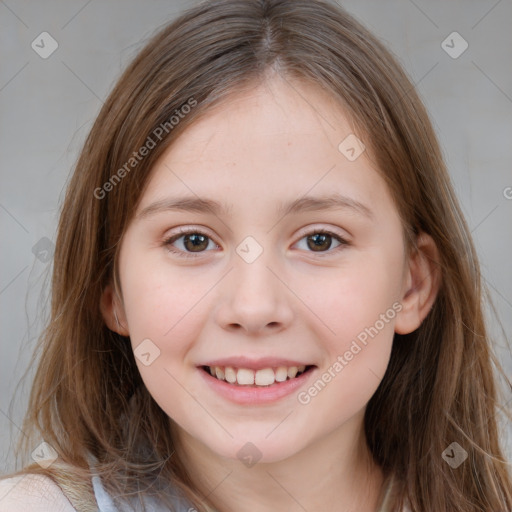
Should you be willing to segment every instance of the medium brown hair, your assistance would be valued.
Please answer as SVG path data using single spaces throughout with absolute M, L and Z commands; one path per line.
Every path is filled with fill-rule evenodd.
M 407 335 L 395 335 L 389 366 L 379 387 L 367 406 L 364 431 L 372 456 L 385 472 L 395 474 L 400 484 L 394 511 L 407 499 L 413 512 L 464 512 L 512 510 L 511 476 L 500 447 L 496 417 L 498 402 L 493 364 L 502 371 L 493 354 L 484 322 L 480 270 L 470 234 L 459 207 L 430 120 L 412 84 L 390 52 L 377 39 L 336 4 L 318 0 L 216 0 L 198 4 L 158 32 L 130 64 L 107 99 L 85 143 L 66 193 L 59 224 L 54 263 L 51 318 L 40 343 L 39 360 L 23 430 L 29 437 L 23 439 L 24 452 L 33 450 L 36 437 L 41 434 L 80 480 L 88 478 L 87 453 L 92 453 L 99 461 L 98 469 L 111 493 L 133 495 L 149 487 L 157 492 L 169 481 L 184 491 L 198 511 L 206 501 L 198 495 L 175 449 L 167 416 L 148 393 L 140 377 L 129 341 L 106 327 L 99 308 L 101 294 L 108 284 L 116 281 L 115 265 L 120 242 L 141 197 L 156 161 L 191 123 L 231 95 L 262 82 L 270 69 L 288 81 L 308 81 L 323 89 L 345 107 L 391 191 L 402 220 L 409 250 L 414 251 L 415 236 L 422 231 L 431 236 L 438 248 L 442 284 L 433 308 L 417 330 Z M 160 139 L 155 147 L 114 184 L 113 177 L 162 125 L 193 99 L 197 105 Z M 468 460 L 455 470 L 442 459 L 442 452 L 455 440 L 468 452 Z M 109 193 L 97 193 L 110 179 Z M 45 472 L 32 465 L 23 472 Z

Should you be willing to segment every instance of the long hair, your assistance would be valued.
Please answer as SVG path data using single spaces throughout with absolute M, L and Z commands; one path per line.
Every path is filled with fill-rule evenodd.
M 509 469 L 500 447 L 497 420 L 498 400 L 494 368 L 501 368 L 493 355 L 483 316 L 481 277 L 475 250 L 452 187 L 435 134 L 426 111 L 411 82 L 390 52 L 365 28 L 333 2 L 318 0 L 213 0 L 196 5 L 153 36 L 121 76 L 101 110 L 84 145 L 68 187 L 60 217 L 53 268 L 51 317 L 33 360 L 38 360 L 19 452 L 30 452 L 41 435 L 56 451 L 78 480 L 89 478 L 87 456 L 92 453 L 107 488 L 114 496 L 164 493 L 164 482 L 171 482 L 188 497 L 197 510 L 205 510 L 206 500 L 198 494 L 177 452 L 167 417 L 147 391 L 139 374 L 129 341 L 106 327 L 99 308 L 101 294 L 109 282 L 117 283 L 116 263 L 121 240 L 142 195 L 155 162 L 193 121 L 234 94 L 262 82 L 270 69 L 290 81 L 307 81 L 326 91 L 345 108 L 360 133 L 364 133 L 368 151 L 390 189 L 403 224 L 409 250 L 414 251 L 415 234 L 426 232 L 437 244 L 442 284 L 434 305 L 419 329 L 407 335 L 395 335 L 390 362 L 381 384 L 367 406 L 364 425 L 366 440 L 374 460 L 386 471 L 396 475 L 399 486 L 394 511 L 407 499 L 413 512 L 466 512 L 512 510 L 512 484 Z M 444 461 L 442 453 L 455 441 L 467 451 L 468 460 L 455 470 Z M 21 472 L 46 472 L 32 464 Z M 142 156 L 142 147 L 154 146 Z

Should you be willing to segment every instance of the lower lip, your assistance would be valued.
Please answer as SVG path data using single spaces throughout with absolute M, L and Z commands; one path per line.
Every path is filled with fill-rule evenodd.
M 235 403 L 244 405 L 265 404 L 275 402 L 282 398 L 291 394 L 304 384 L 314 372 L 316 368 L 312 368 L 298 377 L 281 382 L 277 382 L 270 386 L 266 387 L 255 387 L 234 385 L 218 379 L 212 376 L 201 368 L 198 369 L 200 373 L 210 387 L 217 393 L 223 397 Z

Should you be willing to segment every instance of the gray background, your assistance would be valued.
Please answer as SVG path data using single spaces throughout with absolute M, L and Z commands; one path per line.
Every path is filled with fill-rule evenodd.
M 19 429 L 29 381 L 19 388 L 16 401 L 12 400 L 15 387 L 24 372 L 47 311 L 48 279 L 51 269 L 44 252 L 55 239 L 55 230 L 64 188 L 82 143 L 110 89 L 124 67 L 156 29 L 195 2 L 170 0 L 48 1 L 0 0 L 0 223 L 2 246 L 0 272 L 0 433 L 0 472 L 12 468 L 11 435 Z M 417 86 L 439 135 L 446 160 L 481 259 L 484 277 L 495 305 L 498 318 L 489 315 L 491 331 L 496 341 L 496 351 L 508 374 L 512 377 L 512 356 L 505 343 L 512 335 L 512 192 L 511 154 L 512 130 L 512 61 L 511 0 L 450 1 L 414 0 L 352 0 L 340 2 L 387 44 L 397 56 Z M 58 42 L 58 49 L 49 57 L 43 60 L 30 45 L 45 30 Z M 457 58 L 452 58 L 440 44 L 456 30 L 470 46 Z M 512 460 L 509 425 L 503 438 L 508 457 Z M 447 43 L 459 50 L 461 40 Z M 512 399 L 509 390 L 504 402 Z

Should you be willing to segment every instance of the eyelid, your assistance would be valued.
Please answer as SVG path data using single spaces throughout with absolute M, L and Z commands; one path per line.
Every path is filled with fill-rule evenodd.
M 178 230 L 171 235 L 165 236 L 166 239 L 174 238 L 178 235 L 184 235 L 194 233 L 201 234 L 208 237 L 213 240 L 215 240 L 215 237 L 211 235 L 211 231 L 207 228 L 200 225 L 190 225 L 186 227 L 180 226 L 174 229 Z
M 325 227 L 317 225 L 311 225 L 301 229 L 298 233 L 299 239 L 301 239 L 306 236 L 317 233 L 323 233 L 332 235 L 338 237 L 343 240 L 347 243 L 349 243 L 348 237 L 349 238 L 348 234 L 343 234 L 337 231 L 335 228 Z

